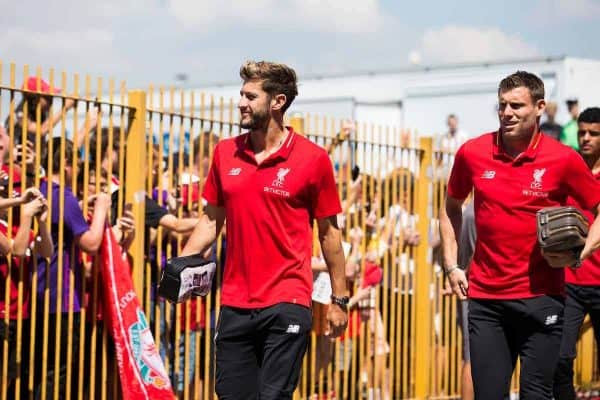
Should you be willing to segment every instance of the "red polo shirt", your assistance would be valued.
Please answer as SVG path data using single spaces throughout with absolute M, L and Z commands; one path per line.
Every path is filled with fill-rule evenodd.
M 219 142 L 215 149 L 212 163 L 202 195 L 208 203 L 225 208 L 227 232 L 226 262 L 222 290 L 222 304 L 242 308 L 261 308 L 284 302 L 295 303 L 310 307 L 312 287 L 311 259 L 312 251 L 312 219 L 337 215 L 341 210 L 331 162 L 325 150 L 287 127 L 289 133 L 281 148 L 258 166 L 250 144 L 249 133 Z
M 565 281 L 570 284 L 586 286 L 600 286 L 600 251 L 596 250 L 590 257 L 586 259 L 578 269 L 565 268 Z M 581 210 L 591 224 L 594 219 L 594 216 L 592 212 L 584 208 L 574 199 L 570 197 L 567 202 L 571 205 L 573 205 Z M 594 175 L 595 180 L 600 182 L 600 173 Z
M 9 312 L 9 319 L 16 320 L 18 316 L 18 287 L 21 283 L 23 288 L 22 301 L 22 314 L 23 318 L 29 318 L 30 289 L 31 283 L 30 273 L 31 253 L 28 249 L 26 257 L 22 258 L 18 257 L 12 257 L 12 265 L 10 269 L 10 277 L 7 255 L 0 255 L 0 318 L 4 318 L 6 313 Z M 0 231 L 3 235 L 8 236 L 8 227 L 6 221 L 0 219 Z M 5 302 L 6 290 L 6 281 L 9 281 L 9 300 L 8 307 Z M 12 231 L 13 240 L 18 231 L 18 226 L 13 224 Z M 30 232 L 30 248 L 33 244 L 35 239 L 33 232 Z
M 546 294 L 559 295 L 564 293 L 564 270 L 550 267 L 543 258 L 537 244 L 536 213 L 541 208 L 566 204 L 567 196 L 572 196 L 584 209 L 591 209 L 600 203 L 600 186 L 579 154 L 555 140 L 544 135 L 537 134 L 526 151 L 513 159 L 503 151 L 499 135 L 495 132 L 485 134 L 467 142 L 458 150 L 448 185 L 448 196 L 463 200 L 474 188 L 474 205 L 477 234 L 476 246 L 469 273 L 469 298 L 506 299 L 529 298 Z

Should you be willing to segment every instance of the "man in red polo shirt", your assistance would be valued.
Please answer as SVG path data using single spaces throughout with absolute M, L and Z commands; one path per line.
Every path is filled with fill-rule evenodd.
M 600 203 L 600 187 L 579 154 L 545 135 L 539 130 L 539 121 L 545 107 L 543 82 L 534 74 L 520 71 L 502 79 L 498 91 L 499 130 L 468 141 L 458 150 L 448 184 L 448 191 L 440 222 L 446 273 L 454 291 L 461 298 L 469 297 L 469 328 L 472 372 L 476 399 L 501 399 L 508 393 L 510 380 L 518 356 L 521 360 L 520 399 L 551 399 L 554 372 L 557 364 L 562 331 L 564 300 L 564 269 L 549 266 L 563 266 L 577 261 L 556 253 L 546 260 L 539 249 L 536 236 L 536 212 L 541 208 L 566 204 L 567 197 L 573 197 L 584 208 L 596 212 Z M 470 265 L 469 282 L 457 264 L 457 238 L 461 228 L 462 203 L 473 189 L 477 239 L 475 252 Z M 595 219 L 580 258 L 585 259 L 600 245 L 600 222 Z
M 292 68 L 282 64 L 249 61 L 241 66 L 240 75 L 243 81 L 238 106 L 241 115 L 240 126 L 250 132 L 219 142 L 215 149 L 212 162 L 202 195 L 207 202 L 205 212 L 181 254 L 188 255 L 208 250 L 227 219 L 227 249 L 221 300 L 222 306 L 215 337 L 216 355 L 216 392 L 221 400 L 240 399 L 291 399 L 298 380 L 302 358 L 305 352 L 312 319 L 310 310 L 312 286 L 311 258 L 312 252 L 312 221 L 316 219 L 321 247 L 331 278 L 333 294 L 327 317 L 331 337 L 339 336 L 347 326 L 347 292 L 340 232 L 335 217 L 341 210 L 331 163 L 326 151 L 283 124 L 283 115 L 297 94 L 296 74 Z
M 576 399 L 573 383 L 573 361 L 576 356 L 576 344 L 585 315 L 589 313 L 593 325 L 596 342 L 600 344 L 600 252 L 596 252 L 582 263 L 581 267 L 577 269 L 566 268 L 565 276 L 567 297 L 565 303 L 563 333 L 560 351 L 560 356 L 554 382 L 554 396 L 556 400 Z M 579 151 L 596 180 L 600 180 L 600 108 L 595 107 L 586 109 L 578 117 L 578 137 Z M 595 217 L 573 199 L 569 197 L 569 203 L 583 210 L 591 224 Z

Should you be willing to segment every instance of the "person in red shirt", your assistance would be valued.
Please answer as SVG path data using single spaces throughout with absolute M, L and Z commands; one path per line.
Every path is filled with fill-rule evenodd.
M 227 244 L 221 302 L 222 306 L 215 336 L 216 356 L 216 391 L 220 399 L 291 399 L 296 385 L 311 326 L 311 309 L 312 277 L 311 266 L 312 244 L 312 222 L 316 219 L 322 252 L 329 269 L 332 287 L 332 304 L 327 313 L 328 333 L 333 337 L 339 336 L 347 327 L 347 290 L 345 278 L 345 263 L 336 216 L 341 210 L 331 162 L 325 150 L 284 125 L 283 116 L 297 94 L 296 74 L 292 68 L 282 64 L 248 61 L 241 66 L 240 75 L 243 81 L 238 106 L 240 113 L 240 127 L 249 131 L 234 138 L 222 140 L 217 144 L 203 192 L 207 204 L 205 212 L 183 250 L 182 256 L 206 251 L 216 239 L 226 218 L 227 222 Z
M 572 399 L 576 398 L 573 382 L 573 362 L 576 355 L 576 345 L 581 327 L 586 314 L 590 315 L 597 344 L 600 344 L 600 253 L 596 252 L 583 262 L 580 268 L 576 269 L 566 268 L 565 273 L 566 290 L 567 294 L 564 313 L 563 333 L 560 350 L 560 357 L 554 380 L 554 397 L 558 400 Z M 578 117 L 578 134 L 579 152 L 596 180 L 600 182 L 600 108 L 595 107 L 584 110 Z M 575 199 L 569 198 L 569 204 L 582 209 L 591 224 L 595 216 L 579 204 Z
M 537 243 L 536 211 L 546 207 L 565 205 L 568 197 L 574 198 L 583 208 L 597 212 L 600 204 L 600 186 L 578 153 L 539 131 L 539 121 L 545 106 L 543 81 L 533 74 L 519 70 L 500 81 L 498 92 L 499 129 L 468 141 L 458 149 L 449 180 L 447 196 L 440 220 L 445 269 L 453 291 L 462 299 L 469 297 L 469 326 L 472 374 L 476 399 L 501 399 L 508 393 L 510 380 L 518 356 L 521 360 L 520 381 L 520 399 L 551 399 L 553 378 L 557 364 L 562 332 L 564 298 L 564 266 L 576 264 L 575 256 L 566 253 L 542 254 Z M 473 189 L 477 241 L 470 265 L 468 282 L 462 269 L 457 264 L 457 238 L 461 230 L 462 204 Z M 580 259 L 587 259 L 600 245 L 600 220 L 596 219 L 591 227 Z
M 8 386 L 9 397 L 14 395 L 11 383 L 20 373 L 23 378 L 27 373 L 28 366 L 25 355 L 28 351 L 27 328 L 29 319 L 30 287 L 31 277 L 30 277 L 32 257 L 51 257 L 53 247 L 52 239 L 46 225 L 47 209 L 46 200 L 37 188 L 29 188 L 17 197 L 0 199 L 0 209 L 4 215 L 5 208 L 23 205 L 22 209 L 17 208 L 13 210 L 12 227 L 7 223 L 3 215 L 0 220 L 0 279 L 2 283 L 0 287 L 0 361 L 4 356 L 4 341 L 8 341 L 8 350 L 7 383 L 5 388 L 0 379 L 0 392 L 4 393 Z M 13 188 L 17 194 L 21 191 L 20 173 L 15 165 L 15 170 L 13 174 Z M 23 341 L 20 358 L 17 353 L 18 319 L 22 320 L 21 333 Z M 34 219 L 38 222 L 38 232 L 37 237 L 32 230 Z M 2 171 L 7 172 L 8 168 L 4 166 Z M 9 230 L 13 233 L 9 237 Z

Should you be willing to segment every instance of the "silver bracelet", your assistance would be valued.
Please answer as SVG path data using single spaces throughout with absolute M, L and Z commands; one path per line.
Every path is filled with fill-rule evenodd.
M 450 276 L 450 275 L 454 270 L 461 269 L 460 265 L 456 264 L 446 269 L 445 268 L 445 273 L 447 277 Z

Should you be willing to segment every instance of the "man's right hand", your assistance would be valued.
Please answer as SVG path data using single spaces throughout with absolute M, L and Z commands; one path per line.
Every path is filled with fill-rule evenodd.
M 343 142 L 353 136 L 356 130 L 356 124 L 353 120 L 349 120 L 347 119 L 342 122 L 340 131 L 338 135 L 338 141 Z
M 457 295 L 460 300 L 464 300 L 467 299 L 468 283 L 466 275 L 464 271 L 459 268 L 455 268 L 446 276 L 449 282 L 453 293 Z
M 111 198 L 109 194 L 103 193 L 92 195 L 88 197 L 88 212 L 92 213 L 92 214 L 99 210 L 106 213 L 110 207 L 111 203 Z
M 34 145 L 31 141 L 27 140 L 25 145 L 18 144 L 13 148 L 13 152 L 14 158 L 18 163 L 25 163 L 25 167 L 28 173 L 33 174 L 35 173 L 35 160 L 36 154 L 34 149 Z
M 41 214 L 45 212 L 47 208 L 47 204 L 45 198 L 40 196 L 31 200 L 24 204 L 23 209 L 24 214 L 29 217 L 33 217 Z
M 37 188 L 33 187 L 29 188 L 27 188 L 23 193 L 20 198 L 20 202 L 24 204 L 24 203 L 28 203 L 40 197 L 44 198 L 43 197 L 42 193 Z
M 125 210 L 120 218 L 117 219 L 117 224 L 120 229 L 124 232 L 133 232 L 135 229 L 135 222 L 133 212 L 129 210 Z

